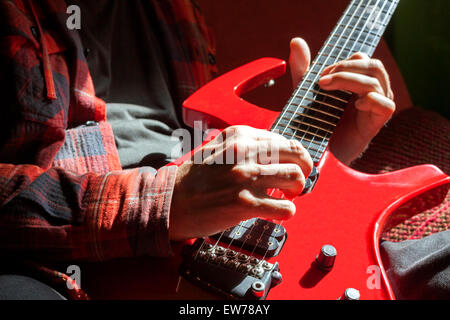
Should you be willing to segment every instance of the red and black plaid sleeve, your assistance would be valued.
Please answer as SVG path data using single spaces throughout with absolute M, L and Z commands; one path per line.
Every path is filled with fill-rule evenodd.
M 86 260 L 97 261 L 120 257 L 140 256 L 144 255 L 165 256 L 169 253 L 168 230 L 168 216 L 176 171 L 176 167 L 165 167 L 156 174 L 151 168 L 143 168 L 99 174 L 92 173 L 78 175 L 57 167 L 45 170 L 35 165 L 16 165 L 0 164 L 0 206 L 0 247 L 3 251 L 16 253 L 23 257 L 54 261 L 63 261 Z

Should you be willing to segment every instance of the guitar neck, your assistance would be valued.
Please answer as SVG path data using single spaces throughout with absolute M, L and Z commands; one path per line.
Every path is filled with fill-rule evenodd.
M 318 84 L 322 71 L 328 66 L 345 59 L 357 52 L 362 52 L 372 56 L 400 0 L 353 0 L 349 5 L 309 68 L 303 79 L 295 90 L 272 127 L 272 131 L 279 133 L 289 139 L 298 139 L 309 152 L 315 164 L 320 160 L 328 145 L 328 142 L 336 127 L 352 94 L 344 91 L 327 91 L 321 90 Z

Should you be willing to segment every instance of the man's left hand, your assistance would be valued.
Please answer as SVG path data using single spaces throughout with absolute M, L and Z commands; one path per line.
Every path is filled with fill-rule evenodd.
M 330 147 L 335 156 L 343 162 L 348 164 L 364 151 L 372 139 L 392 116 L 395 110 L 395 104 L 388 74 L 382 62 L 375 59 L 370 59 L 365 53 L 356 53 L 349 58 L 327 67 L 323 71 L 322 76 L 318 83 L 322 89 L 327 91 L 340 90 L 350 91 L 356 95 L 356 99 L 347 108 L 330 142 Z M 309 67 L 310 59 L 309 49 L 305 41 L 300 38 L 296 38 L 291 41 L 290 65 L 294 88 L 295 88 Z

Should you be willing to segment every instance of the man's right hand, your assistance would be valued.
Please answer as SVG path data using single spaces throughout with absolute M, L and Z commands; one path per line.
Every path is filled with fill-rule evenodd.
M 289 140 L 280 135 L 267 131 L 244 126 L 234 126 L 226 129 L 212 141 L 196 151 L 208 156 L 196 165 L 194 156 L 191 160 L 184 163 L 179 167 L 173 195 L 170 213 L 169 236 L 171 240 L 183 240 L 211 235 L 238 224 L 242 221 L 255 217 L 282 220 L 292 217 L 295 213 L 295 206 L 291 201 L 272 197 L 267 194 L 267 189 L 277 188 L 283 191 L 287 197 L 293 197 L 301 193 L 304 187 L 305 179 L 311 172 L 313 163 L 309 154 L 303 146 L 297 140 Z M 230 163 L 230 154 L 234 160 Z

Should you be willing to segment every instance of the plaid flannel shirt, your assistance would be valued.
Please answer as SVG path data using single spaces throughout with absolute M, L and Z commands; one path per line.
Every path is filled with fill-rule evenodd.
M 98 261 L 119 257 L 129 257 L 145 255 L 166 256 L 171 252 L 168 231 L 169 210 L 176 172 L 176 166 L 164 167 L 157 171 L 151 168 L 139 168 L 122 171 L 112 130 L 106 119 L 105 102 L 96 97 L 79 36 L 76 30 L 69 30 L 66 24 L 69 14 L 64 0 L 0 0 L 1 65 L 0 82 L 2 114 L 0 121 L 0 250 L 17 258 L 56 262 L 81 260 Z M 213 41 L 197 6 L 190 0 L 149 0 L 155 12 L 163 40 L 162 46 L 171 62 L 169 71 L 174 79 L 176 95 L 175 99 L 179 104 L 199 87 L 211 79 L 216 72 Z

